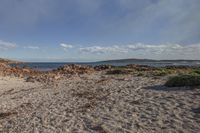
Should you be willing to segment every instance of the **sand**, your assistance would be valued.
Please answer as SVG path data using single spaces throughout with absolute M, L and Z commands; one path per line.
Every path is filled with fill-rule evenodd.
M 97 72 L 92 74 L 87 74 L 79 76 L 73 76 L 70 78 L 65 78 L 52 84 L 33 83 L 25 82 L 25 80 L 20 78 L 0 77 L 0 132 L 17 132 L 21 133 L 25 132 L 64 133 L 72 132 L 74 133 L 78 132 L 82 133 L 86 132 L 93 133 L 122 133 L 132 133 L 137 132 L 141 133 L 176 132 L 191 132 L 196 133 L 200 131 L 200 88 L 168 88 L 163 86 L 167 79 L 167 77 L 156 78 L 150 77 L 137 77 L 130 75 L 106 75 L 102 72 Z

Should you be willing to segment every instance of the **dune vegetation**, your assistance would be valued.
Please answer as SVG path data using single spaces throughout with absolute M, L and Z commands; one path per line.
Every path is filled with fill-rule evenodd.
M 200 86 L 200 74 L 194 73 L 190 74 L 187 74 L 175 76 L 169 79 L 165 84 L 165 86 L 170 87 L 176 87 L 191 86 Z

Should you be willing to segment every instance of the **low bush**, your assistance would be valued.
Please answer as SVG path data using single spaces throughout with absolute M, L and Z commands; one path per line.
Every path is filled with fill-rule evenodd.
M 162 69 L 160 70 L 159 70 L 152 72 L 153 76 L 164 76 L 170 74 L 169 71 L 167 71 L 163 69 Z
M 137 73 L 137 76 L 145 76 L 145 74 L 141 72 Z
M 200 86 L 200 74 L 189 74 L 185 75 L 180 75 L 170 78 L 165 84 L 165 86 L 170 87 L 175 87 L 190 86 Z
M 194 73 L 199 74 L 200 74 L 200 70 L 195 70 Z
M 108 72 L 105 74 L 130 74 L 130 71 L 125 69 L 115 69 L 113 70 L 106 71 Z

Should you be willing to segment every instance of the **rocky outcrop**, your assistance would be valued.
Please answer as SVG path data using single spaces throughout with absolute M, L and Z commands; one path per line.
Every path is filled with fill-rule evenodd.
M 6 70 L 10 68 L 9 66 L 3 63 L 0 63 L 0 75 L 3 75 L 5 71 Z
M 98 71 L 110 69 L 114 66 L 108 65 L 97 65 L 99 66 L 95 66 L 94 69 Z
M 92 67 L 88 66 L 84 66 L 72 64 L 70 65 L 65 65 L 58 68 L 52 71 L 40 73 L 41 74 L 34 76 L 36 75 L 30 75 L 30 76 L 26 78 L 26 82 L 38 82 L 51 83 L 55 81 L 57 81 L 65 77 L 69 77 L 73 75 L 88 74 L 94 72 L 94 69 Z
M 72 64 L 68 65 L 66 65 L 62 66 L 55 70 L 53 70 L 53 73 L 68 74 L 81 74 L 90 73 L 94 72 L 94 68 L 93 68 L 90 66 L 84 66 Z
M 0 75 L 5 76 L 10 76 L 21 77 L 25 77 L 31 75 L 36 75 L 40 74 L 40 72 L 27 68 L 12 67 L 9 66 L 9 65 L 2 63 L 0 63 Z
M 57 69 L 52 71 L 44 72 L 38 71 L 28 68 L 10 67 L 9 65 L 2 63 L 0 63 L 0 75 L 3 76 L 13 76 L 23 78 L 27 81 L 25 82 L 43 82 L 47 83 L 56 81 L 64 77 L 69 77 L 67 76 L 74 75 L 87 74 L 91 73 L 95 71 L 93 67 L 88 66 L 74 65 L 76 64 L 67 65 L 60 67 Z
M 6 68 L 10 68 L 10 66 L 4 63 L 0 63 L 0 70 L 2 70 Z

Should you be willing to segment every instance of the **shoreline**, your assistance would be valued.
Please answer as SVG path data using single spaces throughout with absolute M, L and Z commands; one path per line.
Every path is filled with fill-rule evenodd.
M 26 67 L 36 70 L 40 70 L 43 71 L 56 69 L 65 65 L 70 65 L 72 64 L 84 66 L 90 66 L 92 67 L 104 65 L 109 65 L 115 67 L 126 66 L 131 64 L 138 65 L 143 65 L 151 67 L 155 67 L 159 68 L 162 67 L 175 66 L 179 66 L 196 67 L 200 67 L 200 61 L 198 60 L 136 60 L 132 62 L 128 62 L 128 58 L 127 61 L 123 59 L 124 60 L 114 60 L 108 61 L 90 62 L 30 62 L 14 63 L 10 63 L 11 66 L 23 68 Z

